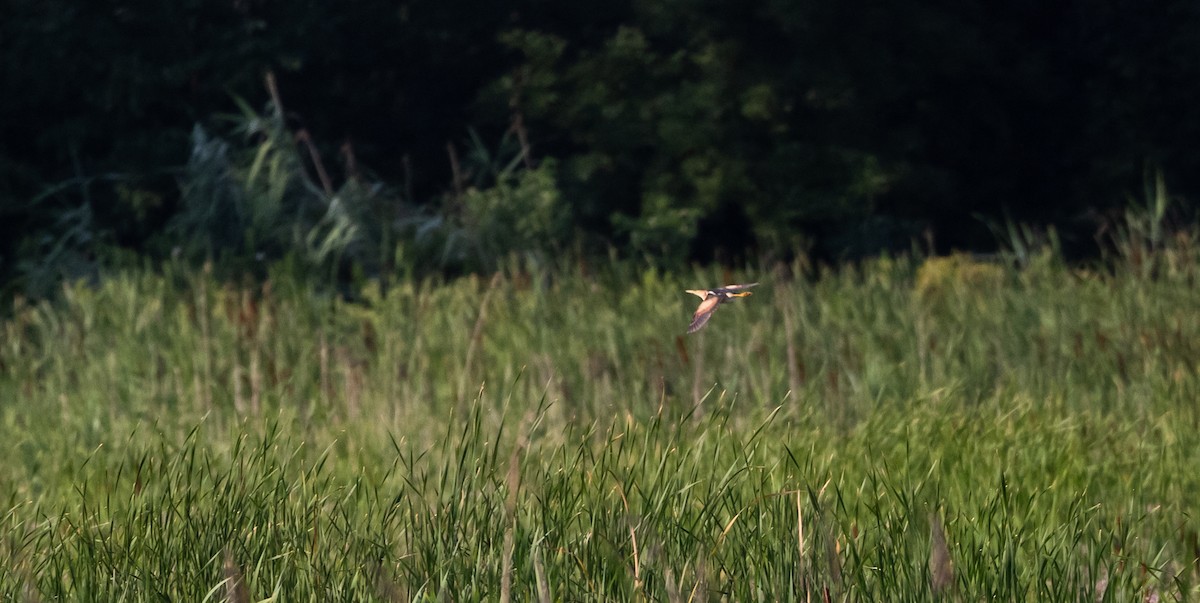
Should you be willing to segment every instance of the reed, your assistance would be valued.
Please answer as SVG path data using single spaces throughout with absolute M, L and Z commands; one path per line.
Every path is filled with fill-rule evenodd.
M 764 283 L 747 302 L 723 308 L 700 337 L 680 337 L 692 310 L 682 289 L 721 284 L 725 276 L 707 268 L 676 275 L 619 263 L 585 272 L 564 264 L 543 276 L 513 264 L 492 277 L 366 285 L 352 302 L 325 295 L 279 269 L 265 285 L 235 286 L 181 267 L 110 274 L 96 285 L 68 284 L 59 304 L 16 302 L 0 331 L 0 494 L 0 599 L 9 600 L 444 600 L 1136 600 L 1200 595 L 1195 500 L 1200 462 L 1200 315 L 1194 311 L 1195 247 L 1160 241 L 1136 263 L 1078 269 L 1049 253 L 980 268 L 967 259 L 928 264 L 917 258 L 885 258 L 836 270 L 778 269 L 736 275 Z

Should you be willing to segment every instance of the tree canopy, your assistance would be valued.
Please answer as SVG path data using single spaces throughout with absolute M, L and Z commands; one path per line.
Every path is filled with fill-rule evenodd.
M 88 264 L 103 247 L 162 257 L 190 233 L 216 226 L 192 217 L 218 202 L 195 194 L 221 175 L 197 172 L 197 135 L 229 143 L 230 157 L 214 170 L 242 173 L 231 185 L 247 187 L 266 139 L 297 154 L 287 165 L 316 184 L 318 168 L 329 179 L 306 227 L 329 220 L 331 201 L 342 204 L 347 225 L 386 229 L 355 244 L 397 246 L 441 245 L 442 266 L 464 253 L 447 253 L 452 241 L 466 239 L 488 256 L 543 245 L 617 249 L 670 262 L 787 254 L 802 245 L 833 259 L 907 246 L 925 232 L 943 247 L 978 247 L 988 219 L 1052 223 L 1086 241 L 1093 217 L 1138 197 L 1149 169 L 1163 172 L 1182 209 L 1200 188 L 1200 113 L 1191 109 L 1200 87 L 1200 6 L 1185 1 L 1065 3 L 849 0 L 845 2 L 673 0 L 556 3 L 534 0 L 507 3 L 362 0 L 350 3 L 232 0 L 228 2 L 119 0 L 96 3 L 6 0 L 0 34 L 0 209 L 0 279 L 7 283 L 43 269 L 69 275 L 71 262 Z M 202 233 L 208 255 L 252 251 L 247 222 L 228 240 Z M 251 123 L 278 111 L 277 138 Z M 272 219 L 291 220 L 305 203 L 290 201 Z M 278 81 L 275 100 L 262 82 L 269 72 Z

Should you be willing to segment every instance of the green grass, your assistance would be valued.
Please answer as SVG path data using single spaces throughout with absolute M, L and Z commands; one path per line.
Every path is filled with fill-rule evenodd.
M 1183 239 L 1146 257 L 1123 256 L 1091 272 L 1066 266 L 1052 254 L 1036 255 L 1022 266 L 888 259 L 808 275 L 799 264 L 759 272 L 666 274 L 622 264 L 561 269 L 553 277 L 511 268 L 493 278 L 396 283 L 385 293 L 369 286 L 353 304 L 308 290 L 281 270 L 263 287 L 226 286 L 205 273 L 171 268 L 111 275 L 98 286 L 68 285 L 59 304 L 16 303 L 0 334 L 0 493 L 0 600 L 191 601 L 603 600 L 726 601 L 1137 600 L 1200 595 L 1197 505 L 1200 488 L 1200 315 L 1195 306 L 1199 254 Z M 763 281 L 753 297 L 724 305 L 703 332 L 682 337 L 695 302 L 682 289 L 745 279 Z

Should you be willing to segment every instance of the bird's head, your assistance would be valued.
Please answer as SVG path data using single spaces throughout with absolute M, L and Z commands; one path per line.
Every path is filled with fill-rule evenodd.
M 685 292 L 695 295 L 702 299 L 706 299 L 709 295 L 711 293 L 707 290 L 685 290 Z

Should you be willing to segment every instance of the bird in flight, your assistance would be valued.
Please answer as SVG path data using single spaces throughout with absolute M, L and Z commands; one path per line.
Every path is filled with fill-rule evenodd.
M 694 315 L 687 332 L 694 333 L 705 325 L 719 305 L 733 298 L 750 296 L 752 292 L 742 291 L 760 284 L 756 283 L 729 285 L 718 288 L 702 290 L 686 290 L 686 292 L 696 295 L 702 300 Z

